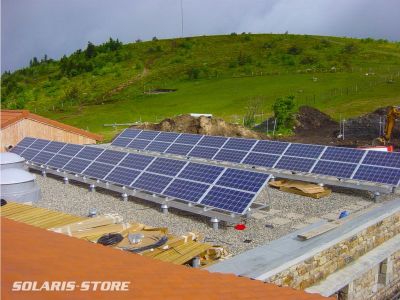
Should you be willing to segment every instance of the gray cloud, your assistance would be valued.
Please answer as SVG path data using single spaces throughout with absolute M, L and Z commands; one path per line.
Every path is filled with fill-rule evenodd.
M 150 39 L 154 36 L 161 38 L 178 37 L 181 33 L 180 0 L 151 0 L 145 1 L 129 0 L 2 0 L 1 25 L 1 60 L 2 71 L 26 66 L 30 58 L 34 56 L 42 57 L 45 53 L 50 57 L 58 59 L 64 54 L 68 54 L 79 48 L 84 48 L 87 42 L 101 43 L 110 37 L 117 38 L 125 42 L 131 42 L 138 38 Z M 291 33 L 383 38 L 400 41 L 400 1 L 396 0 L 241 0 L 183 0 L 184 12 L 184 36 L 190 36 L 208 34 L 224 34 L 232 32 L 279 33 L 287 31 Z

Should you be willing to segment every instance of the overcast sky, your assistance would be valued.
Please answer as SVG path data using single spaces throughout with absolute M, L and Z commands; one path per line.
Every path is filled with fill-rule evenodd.
M 110 37 L 117 38 L 125 42 L 131 42 L 139 38 L 145 40 L 153 37 L 166 38 L 181 36 L 180 0 L 1 0 L 1 71 L 14 70 L 27 65 L 32 56 L 42 57 L 46 53 L 49 57 L 58 59 L 64 54 L 69 54 L 79 48 L 84 48 L 88 42 L 101 43 Z M 286 31 L 290 33 L 382 38 L 400 41 L 400 0 L 182 0 L 184 12 L 184 36 L 216 34 L 228 34 L 232 32 L 273 33 L 282 33 Z

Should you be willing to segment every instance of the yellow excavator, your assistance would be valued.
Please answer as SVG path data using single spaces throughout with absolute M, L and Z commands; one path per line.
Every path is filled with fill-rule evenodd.
M 391 106 L 387 114 L 385 127 L 384 132 L 382 136 L 377 138 L 373 141 L 373 145 L 375 146 L 380 145 L 387 145 L 390 141 L 395 124 L 396 120 L 396 119 L 400 118 L 400 106 Z

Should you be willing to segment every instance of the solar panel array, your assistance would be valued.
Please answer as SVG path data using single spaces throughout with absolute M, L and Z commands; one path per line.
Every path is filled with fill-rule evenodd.
M 17 146 L 12 149 L 13 152 L 36 164 L 85 176 L 95 179 L 176 199 L 209 207 L 236 214 L 244 214 L 255 199 L 270 177 L 270 175 L 251 171 L 233 169 L 229 168 L 167 158 L 130 153 L 88 146 L 62 143 L 39 139 L 25 138 Z M 169 141 L 177 137 L 167 133 L 158 137 L 160 141 Z M 140 137 L 149 138 L 154 138 L 156 134 L 152 132 L 143 132 Z M 133 136 L 133 132 L 126 133 Z
M 391 153 L 317 145 L 301 144 L 273 141 L 250 139 L 232 138 L 191 134 L 142 130 L 136 129 L 126 129 L 112 142 L 113 146 L 125 147 L 137 150 L 155 151 L 160 153 L 180 155 L 190 157 L 245 164 L 252 166 L 258 166 L 290 171 L 295 173 L 299 172 L 330 176 L 342 179 L 352 179 L 386 184 L 396 186 L 400 185 L 400 153 Z

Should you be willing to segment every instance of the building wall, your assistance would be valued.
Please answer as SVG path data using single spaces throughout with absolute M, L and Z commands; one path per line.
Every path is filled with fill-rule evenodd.
M 67 131 L 61 129 L 50 125 L 33 120 L 27 119 L 23 119 L 7 127 L 2 129 L 0 134 L 1 140 L 1 148 L 0 152 L 4 152 L 6 146 L 11 145 L 16 145 L 19 141 L 28 136 L 69 143 L 84 144 L 93 144 L 97 141 L 85 136 L 79 135 L 75 133 Z
M 267 281 L 273 283 L 283 286 L 287 286 L 299 289 L 305 289 L 317 283 L 336 271 L 341 269 L 355 260 L 396 235 L 400 233 L 400 213 L 396 213 L 359 232 L 353 236 L 338 243 L 327 249 L 326 249 L 283 271 L 270 277 Z M 399 255 L 395 263 L 391 264 L 400 272 L 400 268 Z M 375 283 L 369 280 L 372 276 L 365 280 L 373 284 Z M 359 284 L 367 285 L 364 281 Z M 371 274 L 374 273 L 375 271 L 371 269 Z

